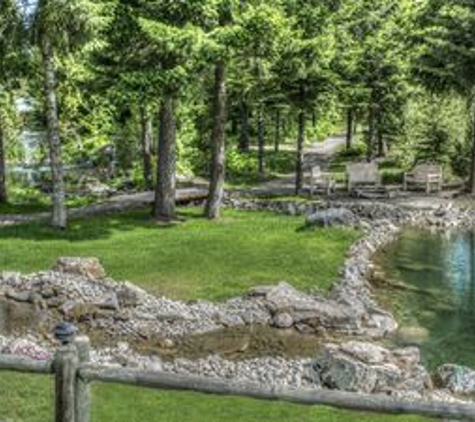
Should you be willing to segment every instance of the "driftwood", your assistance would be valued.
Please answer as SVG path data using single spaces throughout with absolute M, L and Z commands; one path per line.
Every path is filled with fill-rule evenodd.
M 442 419 L 446 418 L 457 420 L 475 421 L 475 405 L 441 402 L 416 402 L 393 398 L 382 395 L 366 395 L 336 391 L 324 390 L 297 390 L 285 388 L 266 388 L 258 384 L 242 383 L 229 380 L 210 379 L 199 377 L 110 367 L 88 366 L 79 370 L 80 376 L 90 381 L 97 381 L 109 383 L 116 383 L 165 390 L 192 391 L 217 395 L 232 395 L 272 401 L 282 401 L 306 405 L 322 405 L 353 410 L 390 414 L 411 414 Z

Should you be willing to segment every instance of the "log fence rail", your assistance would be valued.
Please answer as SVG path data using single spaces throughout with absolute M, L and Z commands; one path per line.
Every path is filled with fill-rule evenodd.
M 257 384 L 160 372 L 155 372 L 119 367 L 92 365 L 89 360 L 89 339 L 82 336 L 68 342 L 64 341 L 51 361 L 36 361 L 28 358 L 12 355 L 0 355 L 0 371 L 9 371 L 34 374 L 49 374 L 55 377 L 55 422 L 90 422 L 90 397 L 89 386 L 92 382 L 113 383 L 160 390 L 190 391 L 207 394 L 226 396 L 238 396 L 270 401 L 280 401 L 305 405 L 321 405 L 343 409 L 394 415 L 418 415 L 437 419 L 475 421 L 475 405 L 455 402 L 421 401 L 417 402 L 383 395 L 370 395 L 328 390 L 293 389 L 280 387 L 267 387 Z

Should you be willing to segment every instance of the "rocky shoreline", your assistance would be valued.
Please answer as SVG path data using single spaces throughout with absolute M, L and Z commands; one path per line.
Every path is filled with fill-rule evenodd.
M 391 314 L 379 307 L 367 278 L 372 269 L 371 258 L 375 251 L 394 239 L 401 227 L 408 224 L 438 228 L 462 228 L 475 227 L 475 211 L 453 208 L 424 211 L 416 211 L 381 203 L 359 201 L 327 204 L 268 201 L 228 197 L 227 205 L 236 209 L 273 211 L 294 215 L 307 215 L 308 225 L 346 224 L 359 228 L 365 234 L 350 250 L 339 280 L 328 295 L 301 293 L 286 283 L 254 288 L 245 296 L 220 303 L 201 301 L 187 302 L 158 298 L 129 283 L 120 283 L 106 277 L 105 271 L 96 259 L 62 258 L 52 270 L 28 275 L 9 272 L 0 276 L 0 296 L 9 301 L 30 304 L 45 317 L 42 328 L 20 338 L 14 333 L 0 337 L 0 348 L 3 353 L 21 354 L 42 360 L 50 356 L 55 346 L 50 334 L 50 325 L 57 319 L 69 320 L 110 339 L 121 339 L 93 349 L 92 360 L 99 363 L 157 369 L 169 372 L 238 379 L 277 385 L 336 389 L 398 395 L 416 398 L 456 400 L 452 393 L 469 394 L 475 392 L 475 370 L 447 365 L 431 377 L 421 365 L 418 350 L 413 348 L 390 351 L 374 343 L 397 329 L 397 323 Z M 185 359 L 165 360 L 138 352 L 131 345 L 137 340 L 159 339 L 164 348 L 173 348 L 177 338 L 228 328 L 252 325 L 262 325 L 319 336 L 325 344 L 317 359 L 287 359 L 275 357 L 236 361 L 227 360 L 217 355 L 195 360 Z

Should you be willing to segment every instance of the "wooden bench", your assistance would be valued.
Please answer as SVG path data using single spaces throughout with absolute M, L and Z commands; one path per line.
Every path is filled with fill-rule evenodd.
M 347 181 L 348 191 L 351 192 L 356 188 L 361 186 L 380 187 L 382 181 L 378 166 L 376 163 L 353 163 L 348 165 L 347 166 Z
M 323 172 L 320 166 L 315 166 L 311 168 L 310 192 L 312 196 L 314 196 L 316 189 L 322 189 L 328 196 L 335 189 L 336 183 L 332 176 L 330 172 Z
M 416 186 L 424 186 L 426 193 L 431 193 L 433 188 L 437 192 L 442 190 L 443 184 L 443 170 L 441 166 L 436 164 L 420 164 L 415 166 L 412 172 L 406 173 L 404 175 L 403 189 L 407 192 L 409 185 Z

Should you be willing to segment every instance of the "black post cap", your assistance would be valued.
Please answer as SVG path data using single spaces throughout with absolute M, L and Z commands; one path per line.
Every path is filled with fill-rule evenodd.
M 78 330 L 76 326 L 70 323 L 64 322 L 58 324 L 54 329 L 54 335 L 57 340 L 63 345 L 67 345 L 73 342 L 75 337 Z

